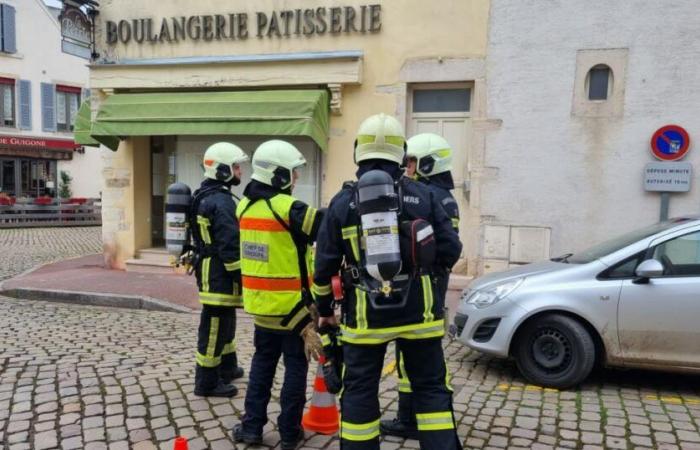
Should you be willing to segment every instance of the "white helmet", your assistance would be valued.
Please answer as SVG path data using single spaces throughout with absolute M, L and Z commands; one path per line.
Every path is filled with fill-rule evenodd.
M 430 133 L 423 133 L 412 137 L 407 142 L 407 156 L 410 158 L 415 158 L 417 162 L 416 166 L 416 170 L 418 174 L 424 177 L 428 177 L 452 170 L 452 150 L 449 143 L 442 137 L 436 134 Z
M 285 141 L 279 140 L 271 140 L 263 143 L 257 148 L 253 155 L 252 162 L 253 170 L 252 179 L 279 189 L 286 189 L 290 187 L 292 183 L 292 171 L 306 164 L 306 160 L 298 149 L 293 145 Z
M 233 166 L 247 161 L 248 157 L 242 149 L 232 143 L 226 142 L 219 142 L 210 146 L 206 151 L 203 158 L 204 177 L 224 182 L 228 182 L 232 181 L 234 177 L 233 170 Z
M 359 162 L 371 159 L 383 159 L 402 164 L 405 154 L 405 135 L 402 127 L 398 120 L 391 116 L 382 113 L 368 117 L 362 122 L 357 133 L 354 152 L 355 162 Z

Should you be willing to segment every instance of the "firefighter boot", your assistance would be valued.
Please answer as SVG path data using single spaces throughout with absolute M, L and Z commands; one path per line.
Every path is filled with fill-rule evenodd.
M 219 380 L 218 368 L 204 368 L 206 367 L 196 366 L 195 379 L 195 387 L 194 394 L 198 396 L 211 397 L 232 397 L 236 395 L 239 389 L 232 385 L 225 384 Z
M 236 352 L 222 356 L 222 364 L 220 367 L 220 378 L 223 384 L 230 384 L 231 382 L 244 376 L 244 369 L 238 366 L 238 362 Z
M 401 437 L 409 439 L 418 439 L 418 433 L 416 421 L 410 393 L 399 392 L 399 404 L 397 417 L 391 420 L 382 420 L 380 423 L 380 430 L 383 435 L 387 435 Z

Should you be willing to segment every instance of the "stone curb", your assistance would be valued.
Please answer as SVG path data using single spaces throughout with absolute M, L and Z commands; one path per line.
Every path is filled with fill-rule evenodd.
M 25 288 L 12 288 L 14 289 L 1 290 L 0 294 L 13 298 L 85 305 L 113 307 L 132 309 L 140 309 L 152 311 L 178 312 L 181 313 L 194 313 L 195 311 L 189 308 L 162 300 L 144 296 L 122 295 L 72 291 L 35 289 Z

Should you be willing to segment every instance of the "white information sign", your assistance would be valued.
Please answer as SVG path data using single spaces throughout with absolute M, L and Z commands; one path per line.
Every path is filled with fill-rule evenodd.
M 692 167 L 691 163 L 685 162 L 651 162 L 646 165 L 644 175 L 644 186 L 646 191 L 661 192 L 688 192 L 691 186 L 692 172 Z

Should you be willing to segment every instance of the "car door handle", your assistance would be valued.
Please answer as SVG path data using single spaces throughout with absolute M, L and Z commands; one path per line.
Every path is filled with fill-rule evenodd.
M 600 298 L 601 301 L 608 301 L 610 300 L 610 296 L 608 295 L 601 295 Z

